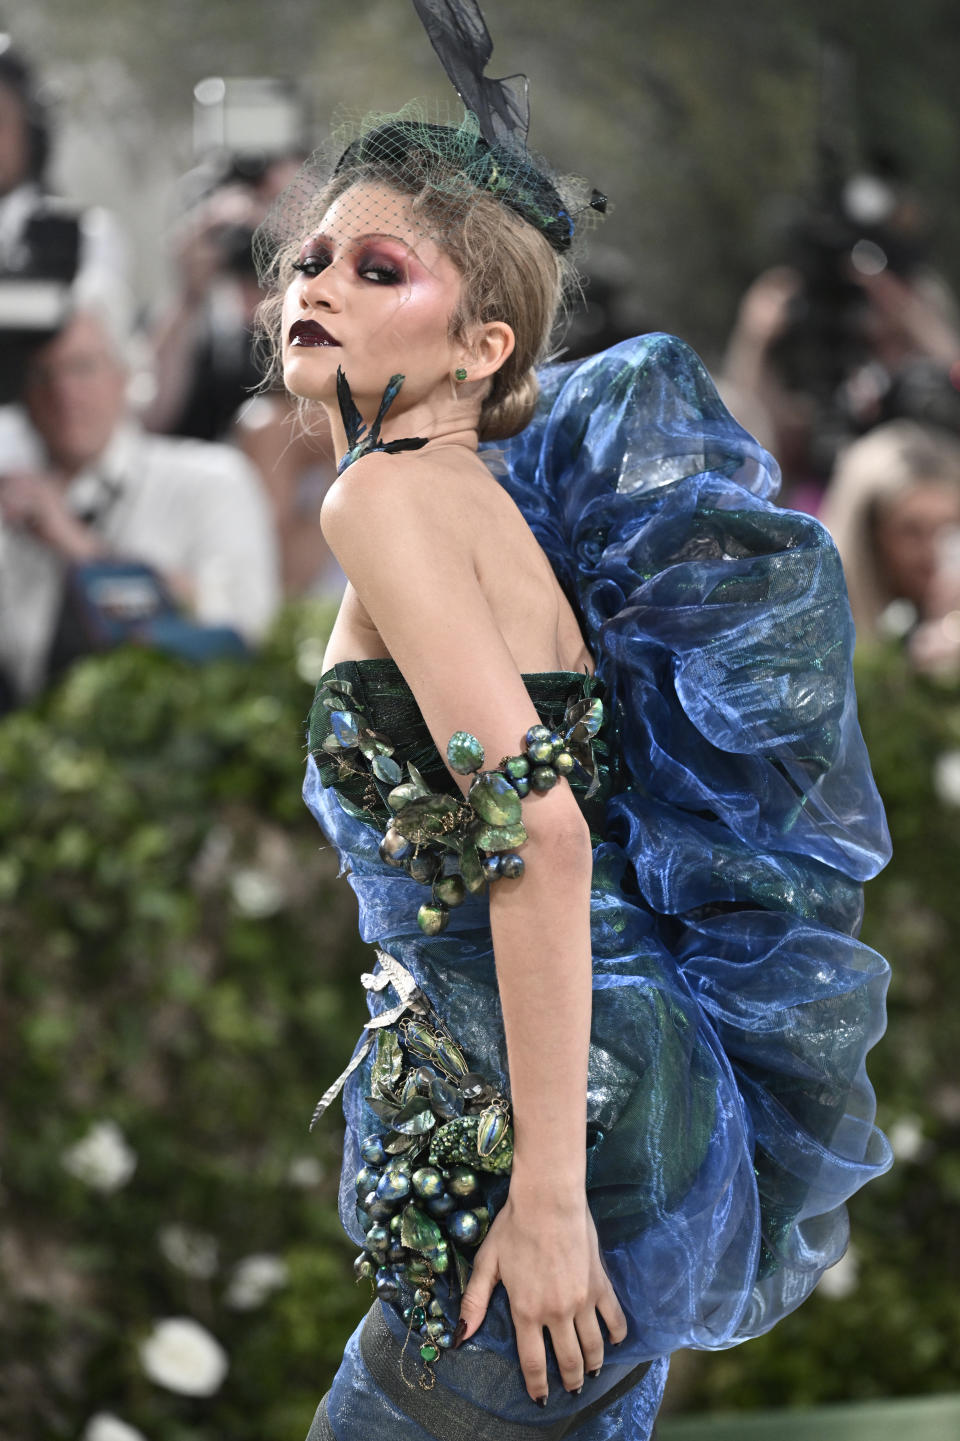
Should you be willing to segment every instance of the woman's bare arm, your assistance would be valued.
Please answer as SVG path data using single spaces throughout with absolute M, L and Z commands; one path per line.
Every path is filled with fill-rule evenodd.
M 509 1296 L 527 1388 L 534 1400 L 547 1397 L 543 1326 L 549 1327 L 565 1386 L 574 1391 L 603 1360 L 603 1341 L 595 1312 L 599 1309 L 614 1340 L 623 1339 L 626 1324 L 602 1266 L 585 1195 L 586 1084 L 591 1005 L 589 903 L 592 856 L 588 829 L 568 785 L 524 802 L 526 870 L 519 881 L 502 883 L 491 891 L 491 925 L 507 1042 L 515 1132 L 515 1157 L 509 1199 L 481 1248 L 463 1304 L 461 1340 L 472 1334 L 482 1321 L 493 1287 L 502 1279 Z M 326 537 L 415 696 L 441 756 L 453 731 L 465 728 L 480 737 L 490 766 L 518 751 L 524 732 L 539 719 L 477 579 L 469 536 L 464 534 L 461 478 L 425 458 L 372 456 L 353 465 L 324 501 L 323 521 Z

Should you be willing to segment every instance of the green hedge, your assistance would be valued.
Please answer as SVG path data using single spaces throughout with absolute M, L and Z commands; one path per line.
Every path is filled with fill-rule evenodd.
M 344 1062 L 365 1015 L 357 975 L 369 959 L 356 937 L 356 902 L 299 797 L 306 712 L 316 663 L 330 615 L 307 610 L 289 616 L 261 657 L 197 669 L 132 649 L 82 664 L 42 708 L 10 717 L 0 728 L 0 929 L 6 1014 L 0 1089 L 4 1138 L 0 1308 L 0 1436 L 77 1438 L 94 1413 L 112 1413 L 154 1441 L 241 1441 L 304 1434 L 350 1328 L 370 1301 L 357 1292 L 334 1208 L 338 1173 L 336 1124 L 311 1137 L 306 1130 L 315 1100 Z M 187 1397 L 147 1379 L 138 1348 L 160 1318 L 193 1317 L 227 1353 L 230 1372 L 211 1396 Z M 185 1370 L 186 1384 L 210 1388 L 217 1366 L 200 1354 Z M 101 1141 L 80 1179 L 76 1143 Z
M 114 1415 L 150 1441 L 258 1441 L 304 1434 L 349 1330 L 369 1301 L 352 1283 L 351 1253 L 335 1218 L 338 1130 L 333 1119 L 309 1137 L 306 1126 L 315 1098 L 343 1063 L 364 1015 L 357 975 L 370 958 L 355 936 L 355 900 L 299 799 L 304 720 L 329 615 L 306 608 L 290 612 L 256 660 L 194 668 L 132 649 L 81 664 L 45 703 L 0 724 L 0 925 L 5 1023 L 0 1070 L 0 1122 L 4 1137 L 0 1234 L 0 1435 L 41 1441 L 82 1436 L 92 1416 Z M 860 668 L 861 712 L 898 851 L 894 863 L 869 889 L 864 936 L 894 961 L 890 1033 L 871 1058 L 882 1123 L 894 1133 L 902 1161 L 853 1203 L 855 1263 L 838 1271 L 842 1299 L 821 1292 L 769 1336 L 725 1356 L 678 1357 L 674 1404 L 728 1409 L 946 1390 L 954 1385 L 960 1340 L 960 1147 L 960 983 L 953 957 L 960 830 L 960 693 L 914 680 L 891 653 Z M 189 1318 L 207 1333 L 186 1361 L 153 1330 L 168 1318 Z M 111 1433 L 104 1421 L 88 1432 L 97 1441 Z

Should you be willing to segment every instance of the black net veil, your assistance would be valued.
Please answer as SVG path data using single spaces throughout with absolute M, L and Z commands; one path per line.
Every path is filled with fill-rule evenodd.
M 359 183 L 383 183 L 416 200 L 415 210 L 424 233 L 443 245 L 451 229 L 459 224 L 466 209 L 483 197 L 497 201 L 539 231 L 558 254 L 568 254 L 579 240 L 587 217 L 606 206 L 603 197 L 578 178 L 556 176 L 544 160 L 523 148 L 503 142 L 490 144 L 483 138 L 476 117 L 467 110 L 452 118 L 440 109 L 413 102 L 394 114 L 371 113 L 361 118 L 340 116 L 328 140 L 309 157 L 289 186 L 279 196 L 254 238 L 254 255 L 263 283 L 275 282 L 278 255 L 293 242 L 304 239 L 315 228 L 331 199 Z

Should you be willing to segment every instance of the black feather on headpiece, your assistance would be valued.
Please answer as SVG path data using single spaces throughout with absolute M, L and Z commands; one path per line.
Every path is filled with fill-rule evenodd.
M 524 175 L 519 187 L 502 186 L 501 199 L 542 230 L 553 247 L 561 252 L 570 246 L 574 226 L 568 210 L 564 208 L 549 177 L 538 171 L 526 154 L 529 125 L 528 76 L 517 74 L 499 79 L 489 78 L 483 73 L 492 56 L 493 44 L 477 0 L 413 0 L 414 7 L 449 79 L 469 112 L 475 116 L 481 134 L 495 158 L 506 151 L 516 157 Z M 606 213 L 607 198 L 594 188 L 587 204 L 598 213 Z
M 528 78 L 520 74 L 497 80 L 486 77 L 483 73 L 493 51 L 492 40 L 476 0 L 412 0 L 416 11 L 449 79 L 468 110 L 476 116 L 483 138 L 492 146 L 525 147 L 529 130 Z
M 311 158 L 293 184 L 282 194 L 259 232 L 254 246 L 261 275 L 270 275 L 284 240 L 316 223 L 312 205 L 333 178 L 339 181 L 338 195 L 354 184 L 382 182 L 415 199 L 421 223 L 437 238 L 457 223 L 479 197 L 488 196 L 536 228 L 559 256 L 570 250 L 576 231 L 589 210 L 606 211 L 606 197 L 572 177 L 557 177 L 550 166 L 527 150 L 529 115 L 526 77 L 520 74 L 493 80 L 482 73 L 492 56 L 493 44 L 476 0 L 413 0 L 417 14 L 467 112 L 451 124 L 431 117 L 425 108 L 412 104 L 394 115 L 371 114 L 348 134 L 344 128 L 331 137 L 330 147 Z

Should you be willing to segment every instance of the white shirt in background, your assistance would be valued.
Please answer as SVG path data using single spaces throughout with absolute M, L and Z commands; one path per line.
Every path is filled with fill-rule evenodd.
M 104 539 L 111 554 L 186 576 L 194 589 L 193 618 L 203 624 L 231 626 L 252 642 L 262 635 L 280 602 L 279 571 L 273 516 L 254 466 L 240 453 L 226 445 L 148 434 L 129 421 L 118 429 L 98 462 L 74 477 L 66 491 L 66 504 L 77 516 L 95 515 L 90 525 Z M 0 664 L 23 699 L 35 694 L 44 685 L 47 657 L 61 606 L 65 564 L 49 547 L 29 535 L 0 523 Z M 22 413 L 8 408 L 0 420 L 0 470 L 46 469 L 47 463 L 37 436 Z

